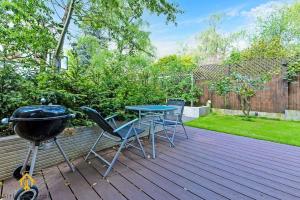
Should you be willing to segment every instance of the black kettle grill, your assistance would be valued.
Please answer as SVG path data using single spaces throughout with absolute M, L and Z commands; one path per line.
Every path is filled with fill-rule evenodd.
M 2 119 L 2 123 L 5 124 L 12 122 L 14 131 L 17 134 L 21 137 L 31 142 L 31 146 L 23 164 L 14 171 L 13 175 L 17 180 L 21 179 L 24 173 L 29 171 L 29 175 L 32 176 L 33 174 L 35 164 L 38 151 L 38 148 L 41 144 L 53 139 L 62 155 L 72 171 L 75 171 L 75 169 L 68 159 L 61 146 L 58 142 L 56 136 L 62 132 L 65 128 L 67 124 L 68 120 L 75 117 L 75 115 L 68 112 L 68 111 L 64 106 L 56 105 L 37 105 L 35 106 L 29 106 L 21 107 L 16 110 L 15 111 L 10 118 L 6 118 Z M 30 190 L 26 191 L 24 189 L 20 189 L 15 196 L 15 199 L 27 199 L 34 200 L 38 195 L 38 190 L 36 186 L 32 186 Z M 31 165 L 29 167 L 28 163 L 32 153 Z

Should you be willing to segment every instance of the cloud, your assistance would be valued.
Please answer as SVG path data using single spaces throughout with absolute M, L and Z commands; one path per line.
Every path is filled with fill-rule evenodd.
M 257 18 L 264 18 L 270 16 L 273 12 L 286 6 L 294 2 L 294 0 L 272 0 L 254 7 L 250 8 L 248 3 L 245 3 L 225 9 L 214 12 L 217 13 L 222 13 L 226 16 L 225 20 L 231 20 L 239 19 L 239 24 L 233 27 L 231 26 L 230 30 L 227 30 L 227 33 L 243 30 L 247 30 L 248 34 L 257 32 L 256 27 Z M 170 31 L 170 27 L 160 24 L 154 24 L 149 27 L 150 31 L 155 33 L 159 35 L 159 39 L 158 37 L 152 38 L 153 44 L 157 49 L 157 56 L 162 57 L 168 55 L 177 53 L 182 50 L 182 46 L 187 46 L 192 49 L 196 47 L 197 41 L 196 43 L 195 37 L 198 33 L 193 33 L 189 35 L 186 39 L 171 38 L 171 35 L 168 35 L 165 39 L 160 37 L 168 32 L 177 31 L 176 29 Z M 200 16 L 195 18 L 185 19 L 178 22 L 178 27 L 183 26 L 186 28 L 192 26 L 201 24 L 205 24 L 208 20 L 210 15 L 209 14 L 206 16 Z M 234 47 L 241 50 L 247 48 L 250 42 L 245 39 L 241 39 L 235 42 Z
M 224 14 L 226 16 L 231 17 L 235 17 L 239 16 L 242 10 L 245 6 L 245 4 L 242 4 L 240 5 L 228 8 L 223 10 L 217 11 L 206 16 L 204 16 L 196 18 L 189 19 L 183 20 L 178 22 L 178 25 L 188 25 L 201 24 L 207 22 L 212 14 L 221 13 L 219 14 Z
M 274 12 L 282 8 L 288 4 L 286 3 L 290 3 L 292 1 L 287 0 L 284 0 L 280 1 L 270 1 L 266 3 L 262 4 L 250 9 L 251 10 L 246 10 L 241 12 L 241 16 L 243 16 L 253 20 L 255 20 L 258 18 L 265 18 L 269 16 Z
M 157 50 L 156 53 L 158 58 L 160 58 L 168 55 L 175 54 L 177 53 L 180 48 L 180 43 L 178 41 L 172 40 L 167 41 L 165 40 L 161 40 L 157 41 L 153 41 L 154 48 L 155 46 Z
M 197 24 L 201 24 L 209 19 L 209 17 L 205 16 L 207 17 L 200 17 L 192 19 L 183 20 L 178 22 L 179 27 L 181 25 L 188 25 Z
M 240 16 L 243 9 L 245 8 L 246 4 L 242 4 L 240 5 L 226 9 L 222 12 L 227 16 L 232 17 L 236 17 Z

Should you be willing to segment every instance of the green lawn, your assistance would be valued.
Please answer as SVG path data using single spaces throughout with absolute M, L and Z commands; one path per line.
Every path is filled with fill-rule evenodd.
M 249 120 L 245 120 L 243 116 L 236 116 L 222 115 L 213 113 L 203 117 L 184 123 L 188 126 L 206 129 L 226 133 L 260 139 L 265 140 L 273 141 L 275 142 L 293 145 L 300 146 L 300 122 L 287 121 L 271 119 L 262 118 L 254 117 Z

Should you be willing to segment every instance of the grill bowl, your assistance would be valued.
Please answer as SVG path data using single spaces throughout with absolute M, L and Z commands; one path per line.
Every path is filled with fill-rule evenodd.
M 37 105 L 39 106 L 29 106 L 21 107 L 15 111 L 9 121 L 13 122 L 14 128 L 14 132 L 24 139 L 34 142 L 40 142 L 45 141 L 51 139 L 55 137 L 62 132 L 67 125 L 69 119 L 74 117 L 74 115 L 69 113 L 67 109 L 63 106 L 55 105 L 47 105 L 49 106 L 41 105 L 43 106 Z

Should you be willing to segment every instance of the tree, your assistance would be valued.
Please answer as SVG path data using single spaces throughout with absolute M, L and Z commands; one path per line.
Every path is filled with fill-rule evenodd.
M 286 48 L 282 45 L 281 39 L 278 37 L 273 37 L 273 38 L 269 40 L 265 40 L 263 39 L 254 41 L 250 47 L 246 49 L 241 52 L 241 60 L 249 60 L 255 58 L 284 58 L 288 56 L 288 52 Z
M 52 18 L 52 13 L 44 0 L 35 0 L 37 1 L 30 0 L 26 1 L 16 0 L 12 1 L 4 0 L 0 2 L 0 60 L 32 63 L 34 65 L 45 65 L 46 63 L 47 55 L 51 49 L 53 49 L 56 43 L 55 34 L 51 29 L 57 29 L 57 25 Z
M 48 53 L 54 53 L 55 61 L 59 61 L 61 56 L 66 34 L 72 35 L 69 25 L 71 23 L 86 34 L 95 36 L 102 43 L 106 42 L 107 47 L 115 46 L 122 53 L 132 54 L 141 51 L 151 54 L 149 34 L 141 29 L 144 24 L 142 17 L 143 13 L 147 10 L 158 15 L 165 15 L 168 22 L 175 22 L 176 14 L 181 12 L 176 4 L 163 0 L 139 0 L 135 1 L 127 0 L 89 0 L 85 1 L 71 0 L 59 1 L 51 0 L 45 1 L 39 0 L 35 1 L 31 0 L 27 1 L 19 0 L 3 0 L 0 4 L 0 46 L 0 59 L 5 60 L 29 61 L 41 65 L 46 63 Z M 63 9 L 63 16 L 59 16 L 58 8 Z
M 268 76 L 263 76 L 258 78 L 254 78 L 243 75 L 237 73 L 233 73 L 231 76 L 232 91 L 237 94 L 239 98 L 242 111 L 247 118 L 250 116 L 251 106 L 251 98 L 255 96 L 257 90 L 262 89 L 265 83 L 269 78 Z
M 279 9 L 275 10 L 268 16 L 264 18 L 258 18 L 257 22 L 256 33 L 252 37 L 251 43 L 250 47 L 245 50 L 241 52 L 242 59 L 263 58 L 277 58 L 290 57 L 296 55 L 300 53 L 300 30 L 299 26 L 300 12 L 300 2 L 295 1 L 294 3 L 289 6 L 285 6 Z
M 223 77 L 223 78 L 217 81 L 212 82 L 210 85 L 210 90 L 212 90 L 216 92 L 219 95 L 224 97 L 224 107 L 227 108 L 227 95 L 232 91 L 232 87 L 231 78 L 229 77 Z
M 158 15 L 165 15 L 168 22 L 175 22 L 176 14 L 181 12 L 176 4 L 163 0 L 139 0 L 135 1 L 125 0 L 90 0 L 88 1 L 84 1 L 76 2 L 73 17 L 74 21 L 83 31 L 85 33 L 96 37 L 108 46 L 115 46 L 120 53 L 127 53 L 132 54 L 141 51 L 152 55 L 150 46 L 149 34 L 141 29 L 145 24 L 142 18 L 143 13 L 147 10 Z
M 197 101 L 202 92 L 199 88 L 194 86 L 194 82 L 192 74 L 193 69 L 197 66 L 194 60 L 191 56 L 183 56 L 171 55 L 162 58 L 155 62 L 153 66 L 152 71 L 153 75 L 159 78 L 164 95 L 166 99 L 171 98 L 180 98 L 184 99 L 192 104 Z
M 209 27 L 205 30 L 201 32 L 197 37 L 196 35 L 197 45 L 195 56 L 197 57 L 198 61 L 206 63 L 215 63 L 222 62 L 226 57 L 228 53 L 233 47 L 233 45 L 234 41 L 238 40 L 239 37 L 243 35 L 243 32 L 240 32 L 228 34 L 223 34 L 218 30 L 219 26 L 223 19 L 224 18 L 222 14 L 215 14 L 210 17 L 209 22 Z

